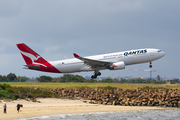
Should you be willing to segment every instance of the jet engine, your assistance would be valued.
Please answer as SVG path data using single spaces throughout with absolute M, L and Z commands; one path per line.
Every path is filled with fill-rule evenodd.
M 109 69 L 112 70 L 126 69 L 125 68 L 125 64 L 122 60 L 121 62 L 117 62 L 110 65 Z

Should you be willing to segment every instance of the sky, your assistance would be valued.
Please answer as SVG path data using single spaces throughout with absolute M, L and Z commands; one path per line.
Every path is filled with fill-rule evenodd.
M 59 60 L 73 58 L 73 54 L 74 52 L 82 56 L 87 56 L 124 51 L 143 48 L 157 48 L 162 50 L 167 54 L 162 58 L 152 62 L 153 67 L 152 70 L 158 70 L 152 74 L 154 78 L 158 75 L 162 77 L 173 77 L 180 78 L 179 70 L 180 64 L 179 60 L 180 60 L 179 48 L 180 42 L 180 0 L 148 0 L 150 1 L 142 0 L 88 0 L 41 0 L 0 0 L 0 75 L 7 75 L 10 73 L 14 73 L 19 76 L 36 77 L 43 75 L 54 77 L 58 77 L 63 76 L 63 74 L 55 73 L 49 73 L 30 70 L 22 69 L 22 65 L 26 65 L 16 45 L 18 43 L 24 43 L 26 44 L 48 61 Z M 149 77 L 149 72 L 132 71 L 124 70 L 117 70 L 113 71 L 107 70 L 101 70 L 102 77 L 115 76 Z M 126 66 L 126 69 L 149 69 L 149 63 L 142 64 Z M 93 75 L 93 71 L 89 72 L 84 72 L 75 73 L 84 77 Z

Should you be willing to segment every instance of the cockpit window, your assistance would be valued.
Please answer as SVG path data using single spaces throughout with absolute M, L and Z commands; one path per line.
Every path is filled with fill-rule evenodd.
M 158 52 L 163 52 L 160 50 L 158 50 Z

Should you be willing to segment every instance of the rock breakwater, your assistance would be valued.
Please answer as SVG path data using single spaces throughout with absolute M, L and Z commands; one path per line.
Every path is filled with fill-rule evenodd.
M 144 89 L 140 88 L 134 89 L 113 89 L 111 90 L 103 88 L 98 88 L 93 89 L 89 88 L 81 89 L 77 88 L 71 89 L 64 88 L 60 88 L 58 89 L 49 89 L 53 92 L 57 94 L 62 98 L 67 98 L 84 99 L 91 100 L 90 103 L 95 104 L 114 105 L 133 106 L 153 106 L 172 107 L 180 107 L 180 90 L 174 89 L 166 90 L 168 89 L 157 89 L 151 90 L 153 89 Z

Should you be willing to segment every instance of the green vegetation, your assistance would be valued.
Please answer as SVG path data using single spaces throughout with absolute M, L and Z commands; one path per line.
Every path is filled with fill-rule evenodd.
M 18 94 L 18 90 L 21 91 L 19 87 L 22 87 L 24 91 L 30 91 L 30 88 L 42 88 L 46 89 L 53 88 L 88 88 L 86 87 L 92 88 L 96 88 L 100 87 L 104 88 L 108 86 L 112 86 L 113 88 L 128 89 L 137 89 L 135 88 L 140 87 L 142 88 L 147 86 L 152 87 L 152 89 L 163 86 L 161 87 L 168 89 L 178 89 L 180 88 L 179 86 L 180 80 L 178 79 L 168 80 L 171 84 L 172 85 L 168 85 L 165 83 L 168 81 L 161 80 L 159 74 L 156 78 L 160 80 L 151 79 L 144 79 L 140 78 L 126 79 L 121 78 L 120 80 L 115 78 L 114 79 L 110 78 L 103 79 L 99 81 L 98 81 L 95 79 L 87 80 L 81 76 L 77 75 L 69 74 L 65 74 L 61 77 L 55 78 L 51 78 L 53 77 L 43 75 L 38 78 L 37 78 L 39 82 L 37 83 L 20 83 L 16 81 L 24 79 L 25 80 L 26 80 L 30 79 L 24 76 L 17 76 L 13 73 L 11 73 L 6 76 L 4 76 L 0 75 L 0 82 L 9 83 L 9 85 L 14 86 L 12 87 L 16 87 L 19 89 L 16 89 L 9 87 L 6 89 L 5 89 L 8 93 L 13 94 L 16 96 Z M 23 96 L 29 96 L 38 97 L 36 94 L 30 93 L 27 95 L 22 95 Z M 4 81 L 4 80 L 8 80 L 9 81 Z M 21 99 L 21 95 L 18 97 L 20 97 Z M 15 97 L 15 98 L 19 98 L 17 97 Z
M 15 86 L 13 87 L 8 84 L 3 83 L 5 84 L 0 84 L 0 98 L 3 99 L 11 99 L 15 100 L 19 98 L 22 99 L 29 98 L 44 97 L 59 97 L 57 96 L 59 95 L 55 94 L 49 90 L 45 89 L 39 89 L 28 87 L 15 87 Z
M 120 78 L 122 79 L 112 78 L 108 78 L 100 80 L 99 81 L 95 79 L 87 80 L 81 76 L 77 75 L 69 74 L 65 74 L 61 77 L 55 78 L 49 77 L 51 76 L 46 76 L 44 75 L 37 78 L 38 82 L 44 82 L 61 83 L 69 83 L 67 82 L 76 83 L 116 83 L 133 84 L 131 83 L 136 84 L 138 83 L 143 84 L 166 84 L 166 82 L 170 82 L 172 84 L 180 83 L 180 81 L 179 79 L 167 80 L 160 80 L 161 78 L 158 74 L 157 79 L 158 80 L 153 79 L 149 79 L 135 78 L 128 79 Z M 17 76 L 13 73 L 11 73 L 6 76 L 4 76 L 0 75 L 0 82 L 19 82 L 17 81 L 25 82 L 25 80 L 29 80 L 30 79 L 24 76 Z
M 47 76 L 40 76 L 38 79 L 39 82 L 57 82 L 64 83 L 73 82 L 78 83 L 76 82 L 81 83 L 122 83 L 129 84 L 133 83 L 134 85 L 134 83 L 147 84 L 166 84 L 167 81 L 160 80 L 150 79 L 135 78 L 131 79 L 119 79 L 121 80 L 114 78 L 116 79 L 108 78 L 98 81 L 94 79 L 88 80 L 84 79 L 82 76 L 69 74 L 64 74 L 63 76 L 58 78 L 54 78 Z M 179 79 L 175 79 L 173 80 L 169 80 L 172 84 L 176 83 L 180 83 Z M 160 79 L 160 76 L 157 76 L 158 79 Z
M 146 87 L 142 87 L 142 89 L 152 89 L 150 90 L 159 89 L 167 89 L 168 91 L 168 88 L 164 87 L 156 87 L 158 86 L 154 87 L 150 86 L 144 86 Z
M 7 80 L 16 80 L 17 79 L 15 74 L 13 73 L 11 73 L 7 75 Z
M 139 84 L 123 83 L 124 84 L 120 83 L 51 83 L 53 82 L 45 83 L 39 83 L 41 82 L 37 83 L 11 83 L 13 82 L 9 83 L 8 84 L 14 87 L 21 87 L 25 88 L 23 87 L 33 88 L 31 87 L 38 88 L 42 88 L 46 89 L 55 88 L 95 88 L 111 86 L 116 88 L 125 89 L 135 89 L 139 87 L 142 88 L 146 86 L 148 86 L 154 88 L 162 87 L 168 89 L 180 89 L 180 84 L 168 84 L 170 85 L 164 84 Z
M 48 97 L 53 97 L 58 98 L 59 96 L 47 89 L 54 88 L 78 88 L 82 89 L 89 88 L 104 88 L 110 90 L 119 88 L 120 89 L 134 89 L 138 88 L 147 89 L 180 89 L 180 85 L 178 84 L 173 84 L 169 85 L 163 84 L 130 84 L 104 83 L 51 83 L 53 82 L 47 83 L 12 83 L 13 82 L 6 84 L 7 83 L 1 84 L 0 85 L 0 99 L 11 99 L 15 100 L 19 98 L 22 99 L 28 98 L 32 98 L 43 97 L 43 98 Z
M 65 74 L 64 73 L 63 77 L 58 78 L 56 79 L 60 82 L 85 82 L 85 79 L 81 76 L 77 75 Z
M 162 80 L 158 81 L 154 80 L 156 79 L 147 79 L 138 78 L 134 79 L 130 79 L 126 80 L 127 79 L 122 79 L 118 82 L 121 83 L 137 83 L 150 84 L 166 84 L 166 82 L 164 81 L 160 81 Z
M 39 82 L 50 82 L 54 79 L 52 77 L 48 76 L 40 76 L 38 79 Z
M 15 100 L 19 98 L 22 99 L 29 98 L 34 100 L 34 98 L 41 97 L 59 97 L 58 95 L 54 93 L 47 89 L 56 88 L 71 88 L 69 89 L 76 88 L 82 89 L 91 88 L 101 89 L 100 88 L 111 90 L 119 88 L 120 89 L 134 89 L 138 88 L 147 89 L 180 89 L 180 81 L 179 79 L 167 80 L 172 84 L 166 84 L 167 81 L 160 80 L 160 76 L 156 76 L 158 80 L 152 79 L 144 79 L 140 78 L 130 79 L 116 79 L 109 78 L 98 81 L 94 79 L 88 80 L 87 80 L 81 76 L 77 75 L 68 74 L 64 74 L 62 77 L 54 78 L 53 78 L 49 76 L 41 76 L 37 78 L 39 82 L 38 83 L 34 83 L 18 82 L 19 81 L 26 80 L 30 79 L 24 76 L 17 76 L 13 73 L 11 73 L 6 76 L 4 75 L 5 76 L 0 75 L 0 82 L 3 84 L 0 84 L 0 99 L 11 99 Z
M 109 78 L 102 80 L 103 83 L 112 83 L 113 81 L 113 79 Z
M 5 75 L 0 75 L 0 82 L 15 82 L 28 80 L 30 78 L 23 76 L 17 76 L 13 73 L 9 73 L 6 77 Z
M 98 87 L 98 89 L 103 88 L 107 89 L 108 90 L 112 90 L 117 89 L 117 87 L 111 86 L 107 85 L 109 86 L 103 87 Z
M 169 81 L 171 82 L 169 83 L 173 84 L 180 83 L 180 80 L 178 79 L 174 79 Z

